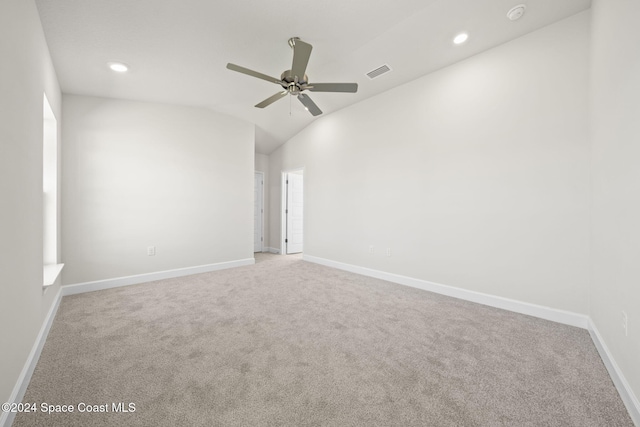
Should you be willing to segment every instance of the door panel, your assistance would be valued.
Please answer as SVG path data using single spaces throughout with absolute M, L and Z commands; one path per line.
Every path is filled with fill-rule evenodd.
M 287 205 L 287 254 L 298 253 L 303 252 L 303 176 L 296 174 L 288 174 Z
M 256 172 L 254 179 L 254 252 L 262 252 L 263 248 L 263 224 L 262 220 L 263 210 L 263 174 Z

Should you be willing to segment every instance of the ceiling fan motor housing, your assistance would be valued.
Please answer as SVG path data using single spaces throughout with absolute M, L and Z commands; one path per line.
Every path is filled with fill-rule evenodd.
M 281 85 L 292 94 L 296 94 L 304 90 L 308 82 L 308 76 L 305 74 L 302 79 L 298 78 L 292 74 L 292 70 L 288 70 L 283 72 L 281 76 Z

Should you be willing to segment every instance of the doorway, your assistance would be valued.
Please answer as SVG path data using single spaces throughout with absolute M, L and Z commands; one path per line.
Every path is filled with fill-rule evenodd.
M 298 169 L 282 173 L 282 232 L 281 245 L 283 254 L 294 254 L 303 252 L 304 230 L 304 169 Z
M 263 219 L 264 215 L 264 173 L 262 172 L 256 171 L 254 177 L 254 252 L 263 252 L 264 230 L 264 223 Z

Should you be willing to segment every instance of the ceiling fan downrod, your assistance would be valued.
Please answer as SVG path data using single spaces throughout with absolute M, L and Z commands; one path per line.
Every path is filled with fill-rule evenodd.
M 288 43 L 292 49 L 294 48 L 296 41 L 300 40 L 300 38 L 298 37 L 291 37 L 288 41 Z

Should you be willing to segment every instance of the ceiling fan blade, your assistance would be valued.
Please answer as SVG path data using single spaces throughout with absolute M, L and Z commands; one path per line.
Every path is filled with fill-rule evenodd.
M 283 92 L 279 92 L 274 95 L 255 105 L 255 107 L 260 108 L 264 108 L 278 100 L 287 95 L 288 91 L 281 91 Z
M 297 76 L 299 81 L 304 80 L 305 73 L 312 49 L 313 46 L 298 39 L 294 41 L 293 48 L 294 53 L 293 56 L 293 60 L 291 72 L 292 76 Z
M 305 94 L 300 94 L 299 93 L 298 98 L 301 102 L 313 116 L 317 116 L 321 114 L 322 114 L 322 112 L 316 104 Z
M 358 88 L 358 83 L 309 83 L 307 90 L 314 92 L 341 92 L 356 93 Z
M 231 70 L 245 74 L 254 77 L 261 79 L 278 84 L 280 84 L 281 80 L 246 68 L 230 63 L 228 63 L 226 67 Z

